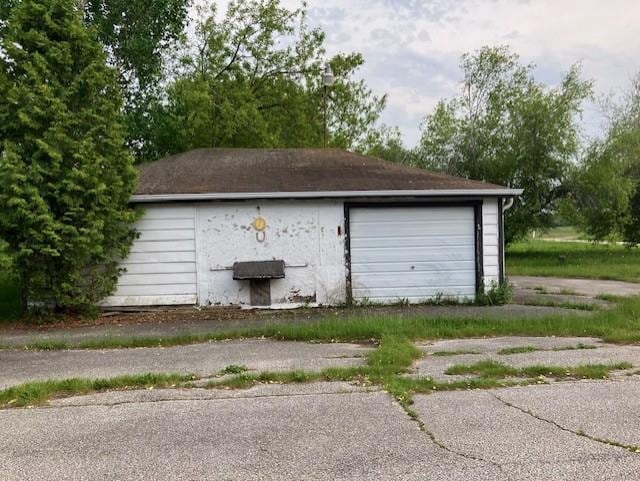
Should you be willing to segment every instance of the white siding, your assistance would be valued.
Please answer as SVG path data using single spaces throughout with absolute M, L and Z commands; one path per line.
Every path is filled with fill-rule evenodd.
M 197 204 L 197 243 L 199 274 L 198 293 L 201 304 L 250 304 L 250 282 L 233 280 L 231 267 L 235 261 L 256 261 L 278 259 L 285 261 L 285 278 L 271 280 L 271 294 L 272 304 L 294 304 L 304 302 L 329 305 L 344 302 L 346 298 L 346 275 L 344 257 L 344 220 L 343 203 L 339 200 L 306 200 L 302 201 L 273 200 L 248 202 L 209 202 Z M 265 218 L 267 225 L 263 239 L 250 224 L 258 216 Z
M 474 207 L 417 207 L 359 207 L 350 209 L 351 284 L 354 301 L 367 299 L 377 302 L 393 302 L 403 298 L 413 302 L 421 302 L 439 295 L 460 298 L 473 298 L 475 294 L 476 273 L 475 267 Z
M 144 217 L 136 226 L 140 234 L 123 266 L 126 270 L 119 282 L 117 292 L 103 303 L 112 306 L 186 304 L 216 305 L 249 304 L 249 281 L 233 281 L 231 267 L 235 261 L 282 259 L 286 262 L 285 278 L 271 281 L 272 304 L 293 304 L 308 301 L 327 305 L 343 303 L 346 299 L 346 282 L 344 204 L 342 200 L 308 200 L 273 200 L 237 202 L 202 202 L 195 204 L 167 204 L 147 205 Z M 440 294 L 462 298 L 475 296 L 475 264 L 473 207 L 352 208 L 351 213 L 351 248 L 353 297 L 389 302 L 404 298 L 417 302 Z M 498 199 L 484 199 L 482 211 L 485 286 L 498 279 Z M 267 221 L 264 241 L 260 242 L 251 223 L 259 215 Z
M 484 281 L 485 287 L 490 287 L 492 282 L 499 282 L 499 246 L 498 203 L 496 198 L 490 198 L 483 201 L 482 213 L 483 229 L 483 259 Z
M 120 277 L 116 294 L 104 300 L 103 305 L 114 306 L 194 304 L 197 302 L 197 275 L 195 245 L 195 207 L 191 205 L 151 205 L 146 207 L 144 217 L 135 225 L 140 237 L 133 244 L 130 255 L 121 265 L 127 271 Z

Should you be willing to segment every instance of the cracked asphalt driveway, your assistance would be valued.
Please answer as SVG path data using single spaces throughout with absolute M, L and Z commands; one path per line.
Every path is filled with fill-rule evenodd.
M 454 391 L 415 395 L 409 411 L 378 387 L 341 382 L 322 382 L 306 384 L 259 384 L 244 390 L 204 389 L 199 388 L 114 391 L 51 400 L 48 404 L 28 409 L 0 409 L 0 480 L 42 480 L 130 481 L 137 480 L 376 480 L 493 480 L 506 481 L 577 480 L 640 481 L 640 359 L 637 346 L 613 346 L 588 338 L 495 338 L 422 343 L 425 356 L 414 365 L 415 373 L 441 373 L 446 364 L 488 358 L 514 364 L 555 361 L 570 365 L 626 358 L 635 367 L 605 380 L 568 381 L 486 390 Z M 39 373 L 46 377 L 61 369 L 63 374 L 134 372 L 142 368 L 191 370 L 194 366 L 207 373 L 234 361 L 258 369 L 317 368 L 360 364 L 369 347 L 352 344 L 323 345 L 250 340 L 162 349 L 40 352 L 4 351 L 4 364 L 0 362 L 0 382 L 9 385 Z M 524 345 L 535 347 L 534 352 L 500 355 L 501 349 Z M 449 356 L 433 355 L 448 350 Z
M 51 401 L 50 405 L 29 409 L 0 410 L 0 470 L 3 480 L 193 480 L 499 480 L 640 480 L 640 420 L 640 376 L 630 376 L 614 380 L 569 382 L 485 391 L 456 391 L 414 396 L 415 420 L 386 393 L 374 387 L 364 387 L 341 383 L 320 383 L 296 385 L 262 385 L 240 391 L 198 389 L 108 392 Z

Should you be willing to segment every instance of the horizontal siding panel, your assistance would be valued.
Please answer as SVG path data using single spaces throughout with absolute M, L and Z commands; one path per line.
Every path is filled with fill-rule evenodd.
M 182 206 L 172 205 L 151 205 L 145 208 L 144 220 L 171 219 L 194 219 L 195 215 L 195 210 L 193 205 L 186 205 Z
M 196 263 L 195 249 L 190 251 L 176 252 L 134 252 L 129 255 L 125 261 L 125 265 L 128 265 L 142 263 L 148 263 L 165 262 L 169 263 L 178 262 L 189 262 Z
M 167 295 L 163 296 L 112 296 L 105 299 L 100 305 L 114 307 L 137 306 L 170 305 L 193 305 L 197 303 L 197 295 Z
M 184 284 L 196 284 L 196 273 L 162 273 L 161 275 L 156 273 L 152 274 L 137 274 L 127 273 L 122 275 L 119 280 L 119 286 L 146 285 L 161 285 Z
M 162 241 L 195 240 L 195 233 L 193 229 L 183 229 L 181 230 L 151 230 L 141 231 L 137 242 Z
M 498 276 L 498 266 L 487 266 L 485 265 L 484 269 L 484 273 L 485 277 L 494 277 Z
M 151 230 L 178 230 L 182 229 L 193 230 L 195 227 L 195 221 L 193 218 L 175 219 L 152 219 L 144 218 L 135 224 L 136 230 L 140 231 Z
M 133 253 L 169 252 L 195 252 L 195 240 L 169 241 L 149 241 L 139 240 L 134 242 L 131 251 Z
M 197 300 L 197 277 L 195 245 L 195 211 L 193 205 L 149 205 L 145 210 L 144 217 L 135 225 L 139 236 L 133 243 L 130 254 L 120 266 L 126 271 L 120 276 L 115 295 L 104 301 L 108 305 L 153 305 L 194 304 Z
M 489 246 L 484 246 L 484 253 L 485 257 L 494 256 L 498 257 L 498 246 L 496 245 L 487 245 Z
M 482 212 L 483 210 L 483 215 L 497 215 L 498 211 L 497 200 L 485 200 L 483 203 Z
M 124 263 L 120 266 L 125 269 L 127 274 L 158 274 L 181 273 L 196 273 L 196 266 L 195 262 L 157 262 L 153 263 L 137 263 L 139 264 Z
M 172 284 L 164 285 L 148 284 L 133 286 L 123 286 L 119 285 L 114 296 L 149 296 L 172 295 L 196 295 L 196 283 L 191 283 L 189 284 Z
M 488 235 L 496 235 L 497 237 L 498 232 L 498 228 L 497 224 L 484 224 L 483 227 L 483 234 Z

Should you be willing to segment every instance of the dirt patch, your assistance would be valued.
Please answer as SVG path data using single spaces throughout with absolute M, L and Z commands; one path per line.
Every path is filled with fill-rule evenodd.
M 133 324 L 155 324 L 196 321 L 218 321 L 259 320 L 263 321 L 274 320 L 284 320 L 295 317 L 319 318 L 332 315 L 344 314 L 345 309 L 325 308 L 285 310 L 251 309 L 243 309 L 236 307 L 213 307 L 207 308 L 179 307 L 161 307 L 152 309 L 102 312 L 97 318 L 83 318 L 75 316 L 61 316 L 49 321 L 41 322 L 30 320 L 14 321 L 10 324 L 6 324 L 6 329 L 25 330 L 43 330 L 80 327 L 128 325 Z

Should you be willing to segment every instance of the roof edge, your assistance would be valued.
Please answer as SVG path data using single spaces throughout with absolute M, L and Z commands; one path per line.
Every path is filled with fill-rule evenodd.
M 409 196 L 422 197 L 512 197 L 523 194 L 523 189 L 512 189 L 508 188 L 496 189 L 488 188 L 486 189 L 453 189 L 411 190 L 348 191 L 323 191 L 287 192 L 251 192 L 229 193 L 165 194 L 134 194 L 131 198 L 131 203 L 145 203 L 179 201 L 228 200 L 263 199 L 308 198 L 348 198 L 371 197 L 405 197 Z

